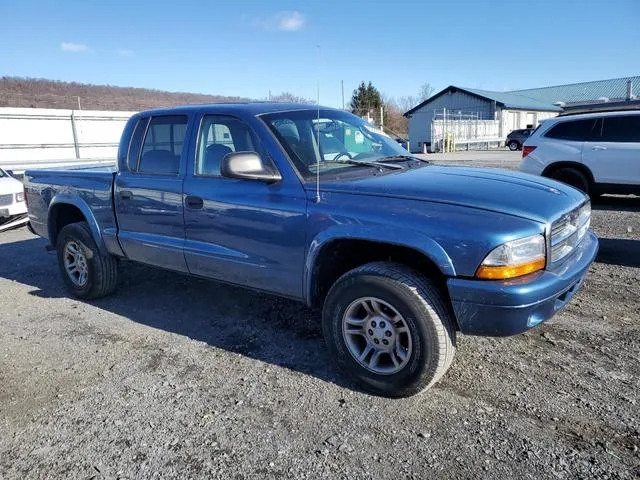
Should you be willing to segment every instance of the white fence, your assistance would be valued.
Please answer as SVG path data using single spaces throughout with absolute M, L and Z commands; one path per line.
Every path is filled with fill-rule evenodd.
M 461 144 L 469 145 L 469 143 L 498 143 L 504 139 L 500 139 L 500 120 L 454 119 L 450 120 L 438 119 L 434 119 L 431 123 L 431 148 L 434 149 L 442 150 L 443 140 L 447 137 L 454 145 Z
M 119 140 L 126 121 L 135 112 L 70 110 L 19 108 L 0 108 L 0 167 L 18 172 L 33 167 L 67 166 L 77 164 L 113 163 L 116 157 Z

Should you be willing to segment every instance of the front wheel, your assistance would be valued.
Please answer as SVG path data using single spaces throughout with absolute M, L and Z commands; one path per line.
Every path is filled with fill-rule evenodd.
M 330 353 L 337 363 L 366 388 L 378 394 L 393 397 L 404 397 L 416 394 L 429 388 L 449 369 L 455 353 L 455 331 L 451 314 L 436 286 L 422 275 L 403 265 L 387 262 L 376 262 L 359 267 L 343 275 L 332 287 L 327 297 L 323 311 L 323 333 Z
M 96 244 L 91 233 L 89 226 L 86 222 L 79 222 L 64 226 L 58 234 L 57 243 L 57 254 L 60 271 L 67 288 L 73 296 L 83 299 L 93 299 L 105 296 L 111 293 L 116 289 L 118 268 L 117 259 L 110 255 L 101 253 Z
M 519 143 L 515 141 L 512 141 L 508 143 L 508 146 L 509 150 L 514 151 L 518 150 L 520 148 Z

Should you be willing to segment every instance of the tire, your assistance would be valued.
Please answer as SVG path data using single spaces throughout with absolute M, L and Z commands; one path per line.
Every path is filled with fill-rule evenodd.
M 387 262 L 377 262 L 364 265 L 346 273 L 331 287 L 323 308 L 323 334 L 331 357 L 365 389 L 377 394 L 390 397 L 405 397 L 417 394 L 429 388 L 438 381 L 451 365 L 455 352 L 456 334 L 452 314 L 439 291 L 432 282 L 417 272 L 403 265 Z M 377 367 L 369 368 L 378 349 L 365 357 L 366 366 L 355 357 L 369 347 L 390 349 L 395 353 L 384 352 L 378 355 Z M 377 347 L 372 342 L 379 338 L 381 343 L 390 336 L 395 345 L 384 347 L 380 342 Z M 363 322 L 361 333 L 354 333 L 352 322 L 357 318 L 357 322 Z M 368 303 L 369 311 L 375 309 L 372 299 L 377 302 L 378 308 L 375 314 L 368 313 L 367 306 L 359 302 Z M 401 318 L 397 323 L 387 321 L 390 317 Z M 391 327 L 395 328 L 392 335 L 382 329 Z M 398 353 L 404 353 L 404 359 Z
M 79 222 L 67 225 L 59 232 L 56 245 L 59 268 L 66 287 L 73 296 L 82 299 L 96 299 L 113 293 L 117 287 L 118 263 L 115 257 L 101 253 L 94 240 L 87 222 Z M 84 272 L 84 278 L 79 272 Z
M 516 141 L 510 141 L 508 144 L 508 146 L 509 150 L 514 151 L 515 151 L 519 150 L 520 146 L 518 142 Z
M 578 169 L 572 168 L 561 168 L 551 173 L 550 178 L 554 179 L 569 185 L 589 195 L 591 188 L 590 181 L 586 175 Z

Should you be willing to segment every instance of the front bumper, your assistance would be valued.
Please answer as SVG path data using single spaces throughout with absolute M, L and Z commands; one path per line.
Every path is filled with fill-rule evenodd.
M 590 265 L 594 260 L 598 251 L 598 239 L 590 230 L 578 247 L 559 265 L 547 270 L 543 270 L 521 278 L 502 281 L 490 281 L 452 278 L 448 280 L 447 284 L 455 315 L 461 332 L 466 334 L 492 336 L 505 336 L 519 334 L 549 319 L 565 307 L 581 286 Z
M 27 214 L 27 207 L 25 201 L 21 202 L 16 202 L 9 205 L 4 206 L 0 206 L 0 218 L 10 217 L 20 215 Z

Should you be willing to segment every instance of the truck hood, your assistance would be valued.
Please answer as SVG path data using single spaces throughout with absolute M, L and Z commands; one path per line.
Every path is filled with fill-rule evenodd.
M 359 179 L 321 182 L 321 191 L 384 197 L 404 198 L 452 204 L 517 216 L 545 223 L 584 202 L 586 197 L 583 193 L 571 187 L 553 180 L 517 172 L 495 169 L 429 165 L 423 167 L 385 175 L 368 177 Z
M 0 178 L 0 194 L 18 193 L 23 191 L 23 183 L 13 177 L 5 176 Z

